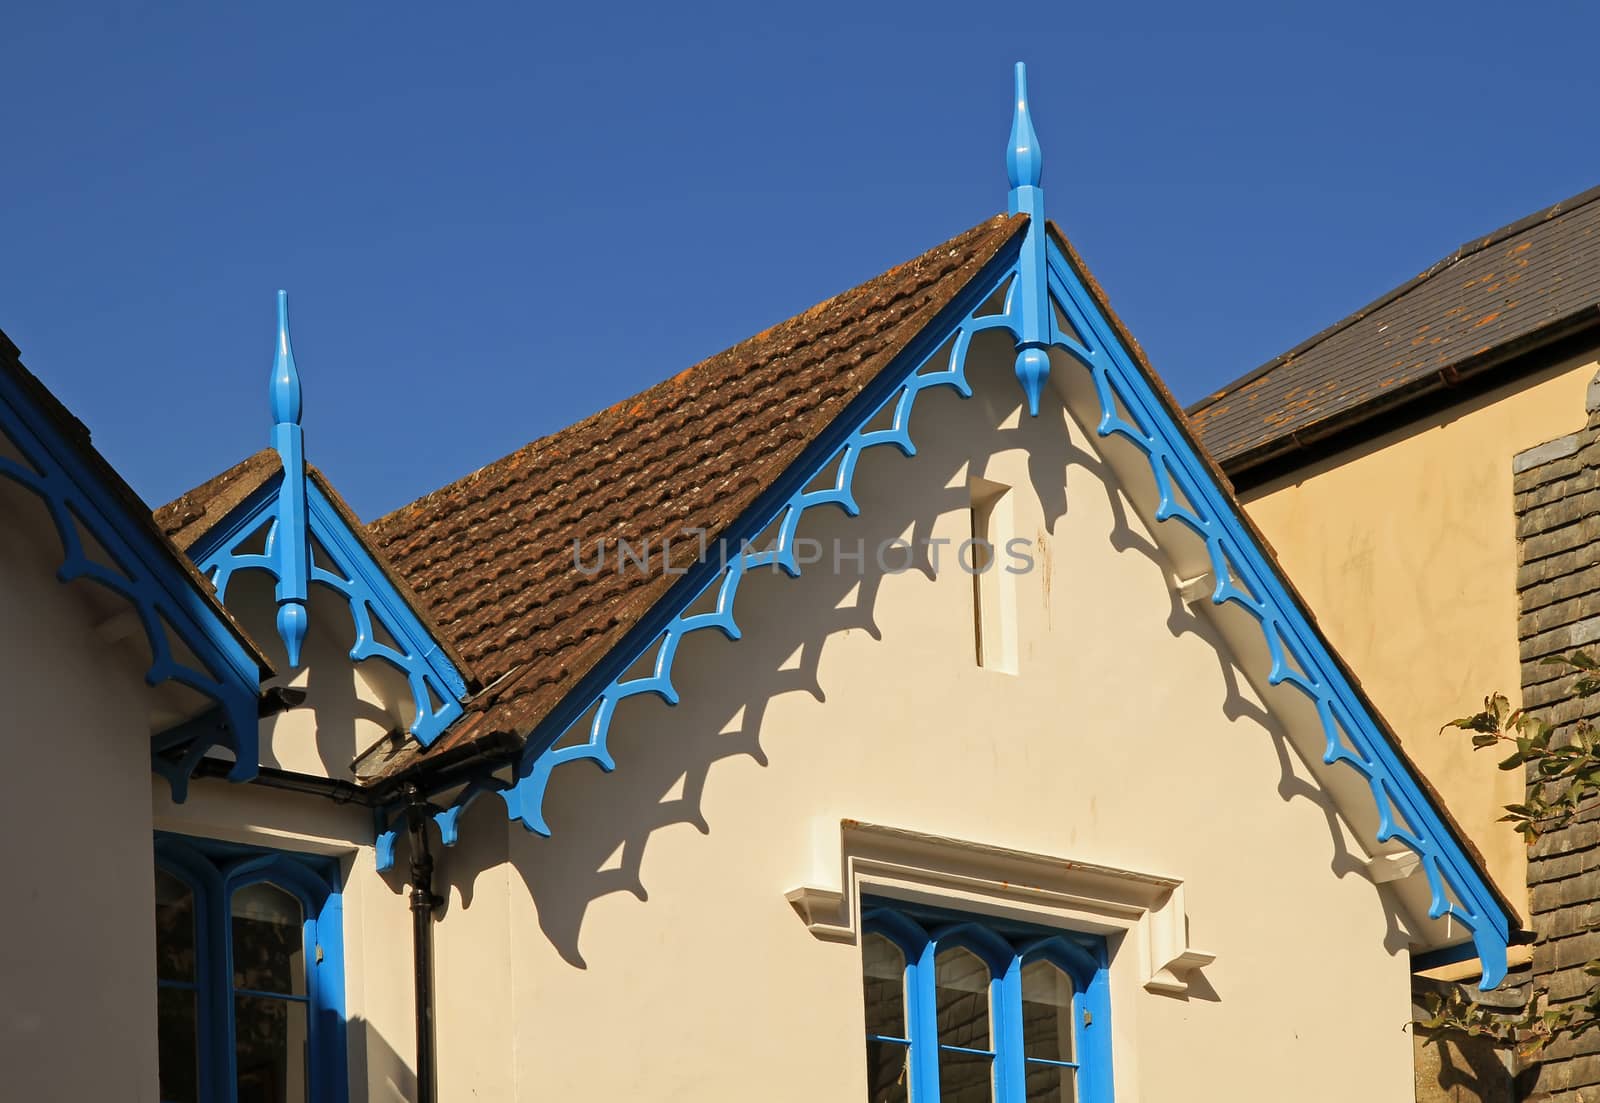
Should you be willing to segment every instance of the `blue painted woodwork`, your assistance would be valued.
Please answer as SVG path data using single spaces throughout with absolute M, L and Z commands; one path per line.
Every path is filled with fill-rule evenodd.
M 1019 311 L 1012 331 L 1016 339 L 1015 373 L 1024 391 L 1031 416 L 1038 416 L 1042 389 L 1050 371 L 1048 351 L 1052 321 L 1044 272 L 1046 260 L 1046 232 L 1042 181 L 1043 158 L 1028 106 L 1025 65 L 1019 61 L 1015 67 L 1015 113 L 1007 156 L 1009 184 L 1008 213 L 1028 215 L 1029 224 L 1020 255 L 1017 285 Z
M 274 419 L 273 444 L 281 459 L 283 474 L 277 505 L 276 596 L 278 605 L 277 626 L 286 648 L 291 669 L 300 666 L 300 654 L 308 627 L 308 595 L 310 552 L 306 520 L 306 479 L 303 432 L 300 424 L 302 409 L 301 385 L 290 341 L 286 290 L 277 292 L 278 334 L 270 389 L 271 407 Z
M 733 526 L 718 553 L 697 564 L 531 734 L 509 780 L 486 774 L 463 788 L 436 818 L 446 845 L 454 842 L 463 810 L 484 793 L 498 793 L 511 816 L 541 835 L 550 833 L 540 806 L 553 769 L 587 759 L 608 772 L 616 766 L 606 744 L 612 717 L 619 702 L 644 693 L 676 704 L 670 671 L 679 643 L 690 632 L 713 629 L 739 639 L 733 608 L 741 578 L 752 568 L 771 565 L 798 576 L 792 540 L 805 510 L 828 504 L 857 515 L 851 482 L 862 451 L 888 444 L 914 456 L 909 424 L 916 397 L 933 387 L 948 386 L 967 398 L 966 355 L 974 334 L 999 327 L 1011 333 L 1017 352 L 1016 372 L 1032 413 L 1036 413 L 1052 347 L 1062 350 L 1089 370 L 1100 406 L 1099 437 L 1123 437 L 1148 461 L 1158 494 L 1157 522 L 1176 521 L 1204 539 L 1215 574 L 1214 605 L 1236 605 L 1259 623 L 1270 657 L 1268 683 L 1291 686 L 1314 702 L 1325 730 L 1325 763 L 1346 765 L 1365 778 L 1378 808 L 1377 842 L 1397 841 L 1419 854 L 1431 890 L 1430 917 L 1449 916 L 1469 931 L 1483 965 L 1482 988 L 1495 988 L 1504 977 L 1511 918 L 1368 710 L 1186 433 L 1120 339 L 1082 278 L 1046 229 L 1041 157 L 1027 105 L 1025 71 L 1016 66 L 1017 104 L 1007 161 L 1012 212 L 1028 214 L 1029 225 L 1021 244 L 1001 253 Z M 397 823 L 392 808 L 378 816 L 380 869 L 392 861 Z M 556 748 L 555 744 L 592 709 L 586 740 Z M 781 518 L 774 547 L 756 549 L 747 543 Z M 711 587 L 718 588 L 712 612 L 686 612 Z M 834 485 L 817 491 L 806 488 L 837 462 Z M 626 672 L 651 653 L 655 659 L 648 675 L 630 677 Z M 1003 287 L 1005 293 L 999 313 L 982 313 L 982 307 Z M 868 430 L 887 408 L 894 412 L 889 429 Z M 928 368 L 948 343 L 948 359 Z
M 189 553 L 224 601 L 235 573 L 260 570 L 276 581 L 277 625 L 293 665 L 298 665 L 308 623 L 309 586 L 324 586 L 344 599 L 356 628 L 351 660 L 380 659 L 406 677 L 415 704 L 409 732 L 427 747 L 461 714 L 467 688 L 464 677 L 314 479 L 309 478 L 304 460 L 299 379 L 289 338 L 286 294 L 278 292 L 278 333 L 270 395 L 275 422 L 273 436 L 283 469 L 202 538 Z M 261 551 L 245 550 L 259 540 Z
M 0 371 L 0 428 L 23 462 L 0 456 L 0 475 L 36 496 L 47 510 L 62 546 L 62 561 L 55 574 L 62 583 L 85 579 L 127 600 L 136 614 L 153 659 L 144 679 L 152 686 L 169 681 L 184 685 L 217 703 L 203 718 L 153 737 L 153 754 L 175 744 L 174 735 L 195 740 L 180 764 L 158 759 L 156 768 L 169 776 L 186 778 L 200 758 L 215 746 L 225 748 L 235 756 L 229 780 L 246 781 L 257 772 L 257 706 L 260 690 L 260 667 L 248 648 L 144 519 L 129 515 L 130 507 L 83 458 L 80 446 L 66 439 L 12 374 Z M 177 659 L 168 638 L 169 629 L 201 667 Z M 111 565 L 91 560 L 80 532 L 103 549 Z
M 1026 925 L 965 916 L 929 908 L 912 908 L 887 901 L 863 900 L 862 932 L 881 934 L 898 947 L 906 959 L 904 981 L 907 1038 L 869 1036 L 869 1040 L 907 1044 L 911 1103 L 940 1103 L 939 1054 L 950 1051 L 992 1056 L 994 1103 L 1025 1103 L 1028 1065 L 1044 1065 L 1073 1070 L 1076 1091 L 1067 1095 L 1081 1103 L 1112 1103 L 1113 1097 L 1110 990 L 1107 950 L 1103 938 L 1031 928 Z M 983 962 L 990 974 L 989 1006 L 992 1050 L 965 1049 L 941 1043 L 937 1013 L 936 966 L 938 952 L 954 946 L 967 949 Z M 1069 1013 L 1074 1029 L 1073 1060 L 1046 1060 L 1026 1054 L 1022 1005 L 1022 967 L 1033 960 L 1049 961 L 1072 980 L 1074 995 Z
M 307 1003 L 309 1103 L 342 1103 L 348 1096 L 345 1033 L 345 1003 L 342 902 L 336 863 L 331 859 L 160 832 L 155 836 L 155 865 L 188 886 L 195 898 L 195 982 L 158 981 L 158 986 L 194 991 L 197 1003 L 198 1084 L 201 1103 L 231 1103 L 235 1098 L 236 1071 L 234 1038 L 235 996 L 253 994 L 234 986 L 230 902 L 235 890 L 266 881 L 296 897 L 303 910 L 305 996 L 298 998 L 270 992 L 263 995 Z
M 1091 372 L 1101 412 L 1097 435 L 1122 437 L 1146 456 L 1158 491 L 1157 521 L 1176 521 L 1204 539 L 1215 582 L 1211 603 L 1238 607 L 1257 621 L 1270 656 L 1269 685 L 1289 685 L 1314 702 L 1325 732 L 1324 763 L 1348 765 L 1367 781 L 1378 811 L 1377 842 L 1396 840 L 1418 854 L 1430 888 L 1430 918 L 1449 916 L 1469 930 L 1483 965 L 1481 988 L 1494 989 L 1505 976 L 1511 920 L 1481 872 L 1427 796 L 1281 578 L 1270 556 L 1241 519 L 1229 495 L 1220 487 L 1194 445 L 1119 339 L 1081 278 L 1055 241 L 1048 243 L 1050 295 L 1078 336 L 1056 329 L 1051 343 L 1079 360 Z

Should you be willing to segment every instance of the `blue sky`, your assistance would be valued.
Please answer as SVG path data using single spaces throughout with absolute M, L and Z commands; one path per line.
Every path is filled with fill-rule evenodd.
M 1336 320 L 1471 238 L 1600 182 L 1593 118 L 1600 103 L 1600 13 L 1576 0 L 1530 4 L 872 4 L 629 5 L 8 3 L 0 107 L 0 325 L 139 491 L 157 504 L 266 444 L 274 289 L 290 289 L 296 354 L 305 380 L 307 452 L 369 519 L 670 374 L 1003 210 L 1012 61 L 1027 60 L 1050 206 L 1180 399 L 1190 401 Z

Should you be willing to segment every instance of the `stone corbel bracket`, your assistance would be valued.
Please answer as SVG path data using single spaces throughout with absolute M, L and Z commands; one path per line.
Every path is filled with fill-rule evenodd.
M 835 836 L 829 827 L 817 841 L 814 869 L 831 871 L 785 893 L 787 900 L 814 936 L 827 941 L 854 943 L 858 937 L 862 895 L 879 896 L 1121 937 L 1123 946 L 1138 953 L 1144 989 L 1156 993 L 1186 998 L 1192 973 L 1212 963 L 1216 955 L 1190 947 L 1182 881 L 1168 877 L 846 819 Z

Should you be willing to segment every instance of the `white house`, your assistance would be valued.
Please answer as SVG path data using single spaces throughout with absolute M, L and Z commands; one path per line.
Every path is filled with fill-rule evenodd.
M 4 676 L 16 723 L 7 746 L 22 795 L 6 811 L 28 875 L 9 939 L 0 1064 L 29 1100 L 317 1101 L 601 1099 L 959 1101 L 1410 1100 L 1410 974 L 1429 963 L 1475 955 L 1490 988 L 1521 924 L 1323 635 L 1066 238 L 1045 218 L 1040 163 L 1019 67 L 1008 212 L 588 419 L 364 526 L 305 458 L 299 380 L 281 296 L 271 446 L 155 513 L 165 545 L 118 481 L 9 360 L 0 410 L 7 451 Z M 157 615 L 54 580 L 64 509 L 119 563 L 118 550 L 75 506 L 77 494 L 109 496 L 105 531 L 142 539 L 131 574 L 175 589 Z M 146 689 L 139 645 L 169 623 L 188 678 L 158 662 Z M 59 479 L 29 449 L 53 425 L 78 464 Z

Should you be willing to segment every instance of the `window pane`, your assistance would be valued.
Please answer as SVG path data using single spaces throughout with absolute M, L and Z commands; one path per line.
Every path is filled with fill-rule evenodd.
M 900 1043 L 867 1041 L 868 1080 L 869 1088 L 868 1103 L 904 1103 L 909 1099 L 908 1088 L 908 1061 L 909 1047 Z
M 1026 1057 L 1062 1061 L 1073 1061 L 1072 981 L 1066 973 L 1048 961 L 1037 960 L 1024 964 L 1021 976 L 1024 1044 Z
M 1029 1062 L 1026 1071 L 1026 1103 L 1072 1103 L 1076 1100 L 1075 1087 L 1076 1072 L 1072 1069 Z
M 243 887 L 234 892 L 231 900 L 234 984 L 236 988 L 299 995 L 306 995 L 303 920 L 300 902 L 288 893 L 268 883 L 257 883 Z
M 941 1049 L 939 1053 L 941 1103 L 989 1103 L 993 1099 L 991 1057 Z
M 163 987 L 157 990 L 158 1008 L 159 1094 L 164 1103 L 198 1103 L 195 991 Z
M 936 992 L 938 1039 L 941 1044 L 983 1050 L 991 1050 L 989 997 L 990 977 L 987 966 L 975 955 L 966 949 L 957 947 L 938 952 L 936 959 Z
M 195 910 L 193 893 L 182 881 L 158 867 L 155 871 L 155 881 L 158 977 L 165 980 L 193 981 L 195 961 Z
M 870 933 L 863 938 L 863 978 L 866 1019 L 866 1033 L 870 1036 L 906 1038 L 904 986 L 905 958 L 899 947 L 882 934 Z
M 238 996 L 235 1001 L 235 1029 L 237 1076 L 237 1103 L 304 1103 L 307 1099 L 307 1004 L 264 997 Z

